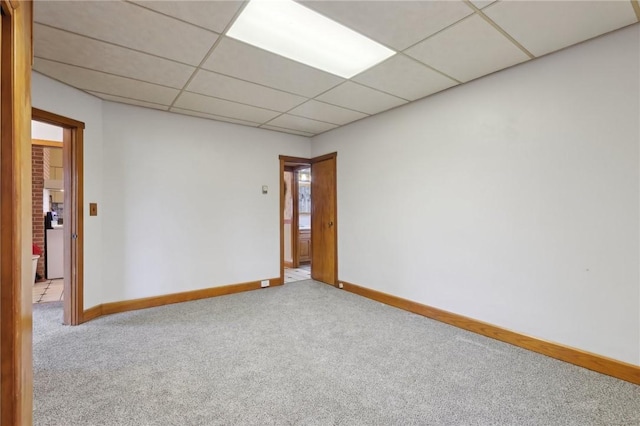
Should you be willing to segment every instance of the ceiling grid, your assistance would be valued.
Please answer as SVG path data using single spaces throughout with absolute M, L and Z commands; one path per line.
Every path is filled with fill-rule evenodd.
M 405 104 L 618 29 L 640 22 L 640 4 L 638 0 L 622 1 L 599 0 L 588 2 L 558 0 L 553 2 L 496 0 L 347 1 L 299 1 L 302 5 L 371 39 L 396 52 L 392 57 L 346 79 L 225 36 L 247 5 L 245 1 L 196 1 L 146 0 L 91 2 L 36 0 L 34 33 L 35 71 L 105 100 L 305 136 L 313 136 Z

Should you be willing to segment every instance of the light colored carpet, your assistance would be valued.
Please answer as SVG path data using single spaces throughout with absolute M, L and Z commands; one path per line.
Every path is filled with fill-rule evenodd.
M 34 305 L 34 424 L 44 425 L 411 425 L 640 425 L 640 387 L 461 330 L 312 281 L 303 281 L 279 287 L 103 317 L 78 327 L 61 327 L 61 303 Z

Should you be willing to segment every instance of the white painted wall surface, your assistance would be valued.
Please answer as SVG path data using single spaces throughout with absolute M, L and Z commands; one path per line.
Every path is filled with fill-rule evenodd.
M 280 261 L 279 224 L 279 155 L 309 157 L 311 144 L 308 138 L 119 104 L 104 102 L 104 201 L 101 213 L 107 231 L 104 235 L 104 302 L 125 300 L 278 277 Z M 262 185 L 269 185 L 269 194 L 262 195 Z
M 640 361 L 639 208 L 640 82 L 640 25 L 634 26 L 470 83 L 417 102 L 312 138 L 312 156 L 338 151 L 339 275 L 341 279 L 528 334 L 638 365 Z
M 102 192 L 103 174 L 102 151 L 102 100 L 53 80 L 33 71 L 32 76 L 32 105 L 37 108 L 81 121 L 85 123 L 84 138 L 84 275 L 84 308 L 86 309 L 102 303 L 102 290 L 103 286 L 102 275 L 102 216 L 92 217 L 88 216 L 88 202 L 97 202 L 99 206 L 99 212 L 102 205 Z
M 36 121 L 31 121 L 31 135 L 32 139 L 39 139 L 52 141 L 56 141 L 63 142 L 63 129 L 60 127 Z

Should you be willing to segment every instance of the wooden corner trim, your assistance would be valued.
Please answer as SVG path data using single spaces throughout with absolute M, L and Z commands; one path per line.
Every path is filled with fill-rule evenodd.
M 60 115 L 32 107 L 32 117 L 37 121 L 64 127 L 71 128 L 78 128 L 85 129 L 85 123 L 80 121 L 71 119 Z
M 340 281 L 346 291 L 392 306 L 414 313 L 472 332 L 548 356 L 563 361 L 626 381 L 640 385 L 640 366 L 635 365 L 553 342 L 526 335 L 507 329 L 409 300 L 346 282 Z
M 102 305 L 98 305 L 88 309 L 83 312 L 81 320 L 82 323 L 92 320 L 99 317 L 103 315 L 102 310 Z
M 284 282 L 281 276 L 277 278 L 275 278 L 269 279 L 270 286 L 281 286 L 285 283 Z
M 307 158 L 298 157 L 283 155 L 279 155 L 279 160 L 281 160 L 286 163 L 310 163 L 311 160 Z
M 84 311 L 82 315 L 82 323 L 95 319 L 101 316 L 130 311 L 172 304 L 231 294 L 253 290 L 258 290 L 262 288 L 260 280 L 249 282 L 222 286 L 157 296 L 102 304 L 95 306 Z M 280 286 L 282 282 L 280 278 L 270 278 L 270 286 Z

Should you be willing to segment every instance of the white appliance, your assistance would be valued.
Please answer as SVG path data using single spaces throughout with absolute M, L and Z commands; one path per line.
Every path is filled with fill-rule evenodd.
M 64 247 L 63 244 L 63 226 L 57 226 L 52 229 L 46 229 L 46 275 L 47 279 L 52 279 L 63 278 L 64 271 L 63 262 Z

